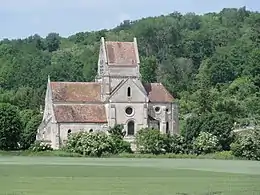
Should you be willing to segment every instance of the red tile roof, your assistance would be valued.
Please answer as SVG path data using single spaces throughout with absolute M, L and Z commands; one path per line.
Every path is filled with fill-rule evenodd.
M 147 83 L 149 84 L 144 84 L 144 87 L 148 95 L 149 100 L 152 102 L 171 102 L 175 99 L 173 97 L 164 86 L 160 83 Z
M 100 83 L 90 82 L 51 82 L 51 86 L 53 101 L 74 102 L 101 102 L 101 85 Z
M 126 66 L 132 65 L 136 66 L 137 64 L 137 55 L 139 54 L 136 54 L 135 49 L 134 42 L 117 42 L 107 41 L 106 43 L 105 41 L 106 52 L 107 50 L 107 55 L 108 65 L 128 65 Z
M 106 123 L 107 121 L 106 115 L 105 106 L 101 104 L 97 105 L 93 104 L 91 105 L 54 105 L 54 114 L 57 121 L 58 122 L 68 122 L 87 123 Z

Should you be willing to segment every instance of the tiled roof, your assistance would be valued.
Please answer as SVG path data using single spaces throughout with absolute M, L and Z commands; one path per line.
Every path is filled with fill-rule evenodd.
M 171 102 L 175 99 L 173 97 L 164 86 L 160 83 L 147 83 L 149 84 L 144 84 L 145 89 L 148 95 L 149 100 L 152 102 Z
M 106 52 L 107 50 L 107 55 L 108 65 L 137 65 L 137 55 L 139 54 L 136 54 L 135 49 L 134 42 L 117 42 L 107 41 L 106 43 L 105 41 Z
M 69 122 L 88 123 L 106 123 L 107 121 L 106 115 L 105 106 L 101 104 L 95 105 L 97 104 L 93 104 L 91 105 L 54 105 L 54 112 L 57 122 Z
M 73 102 L 100 102 L 101 100 L 101 87 L 100 83 L 90 82 L 51 82 L 51 84 L 52 96 L 54 101 Z

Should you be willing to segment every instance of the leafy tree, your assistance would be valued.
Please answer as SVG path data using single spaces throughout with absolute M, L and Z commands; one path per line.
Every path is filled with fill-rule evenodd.
M 13 150 L 18 148 L 18 143 L 20 138 L 21 130 L 21 122 L 19 117 L 18 108 L 10 104 L 6 103 L 0 103 L 0 149 L 3 150 Z
M 60 46 L 60 39 L 59 34 L 55 33 L 49 33 L 46 38 L 46 44 L 49 52 L 53 52 L 58 50 Z
M 42 119 L 42 115 L 34 115 L 28 122 L 23 130 L 21 134 L 20 145 L 21 148 L 23 149 L 27 149 L 35 142 L 36 138 L 37 130 L 40 124 Z
M 203 122 L 201 126 L 201 131 L 210 133 L 217 137 L 221 146 L 223 150 L 228 150 L 230 149 L 230 145 L 232 142 L 234 138 L 234 136 L 232 132 L 234 123 L 234 121 L 231 116 L 224 113 L 213 113 L 202 117 Z
M 142 63 L 141 62 L 140 72 L 142 76 L 142 80 L 145 82 L 149 83 L 153 83 L 157 81 L 157 77 L 156 72 L 158 67 L 156 59 L 154 56 L 150 56 L 152 57 L 145 57 L 141 59 Z

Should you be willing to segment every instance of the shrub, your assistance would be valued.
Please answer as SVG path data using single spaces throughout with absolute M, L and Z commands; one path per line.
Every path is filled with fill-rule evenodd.
M 155 130 L 146 128 L 144 129 L 139 130 L 136 136 L 136 141 L 137 151 L 142 152 L 140 153 L 145 153 L 160 154 L 165 152 L 166 144 L 166 139 L 165 135 L 161 134 L 159 130 Z
M 201 132 L 197 138 L 195 140 L 193 144 L 195 154 L 204 154 L 216 152 L 218 148 L 218 141 L 217 137 L 209 133 L 205 132 Z
M 123 129 L 123 125 L 119 124 L 121 125 L 118 124 L 117 125 L 113 126 L 115 127 L 109 128 L 108 132 L 113 139 L 120 139 L 124 140 L 123 139 L 126 134 L 126 133 Z
M 112 152 L 113 154 L 126 153 L 132 153 L 131 146 L 132 145 L 128 142 L 121 139 L 112 138 L 110 139 L 112 147 Z
M 245 158 L 249 160 L 260 160 L 260 130 L 253 130 L 248 132 L 240 134 L 238 136 L 234 143 L 231 144 L 231 150 L 233 155 L 238 157 Z
M 187 143 L 186 145 L 185 141 L 185 138 L 183 136 L 176 134 L 172 135 L 167 135 L 166 138 L 165 142 L 166 146 L 165 150 L 166 150 L 167 153 L 181 154 L 188 153 Z
M 35 142 L 35 143 L 30 146 L 29 150 L 33 152 L 49 151 L 53 150 L 50 144 L 38 141 Z
M 118 125 L 118 124 L 108 130 L 109 135 L 111 139 L 111 142 L 113 150 L 113 154 L 124 153 L 124 152 L 128 153 L 132 153 L 131 146 L 132 145 L 128 142 L 123 140 L 124 137 L 126 133 L 127 132 L 123 131 L 123 125 Z
M 101 156 L 106 154 L 107 153 L 113 153 L 113 148 L 111 140 L 107 134 L 103 132 L 95 132 L 91 133 L 85 132 L 78 132 L 80 133 L 71 134 L 68 139 L 67 142 L 66 146 L 66 150 L 70 152 L 74 152 L 79 153 L 84 155 L 101 157 Z

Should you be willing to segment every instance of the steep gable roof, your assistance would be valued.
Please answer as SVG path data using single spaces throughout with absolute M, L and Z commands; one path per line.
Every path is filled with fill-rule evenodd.
M 101 104 L 95 105 L 97 104 L 93 104 L 91 105 L 54 105 L 54 114 L 57 121 L 58 122 L 68 122 L 87 123 L 106 123 L 107 121 L 105 106 Z
M 107 41 L 106 40 L 105 45 L 107 56 L 108 65 L 114 66 L 118 65 L 133 66 L 137 66 L 138 62 L 138 54 L 135 47 L 135 42 L 119 42 Z
M 92 82 L 50 82 L 53 100 L 53 101 L 72 102 L 101 102 L 101 85 L 100 83 Z
M 171 102 L 175 99 L 173 97 L 164 86 L 160 83 L 148 83 L 143 85 L 147 93 L 148 97 L 151 103 L 152 102 Z
M 146 92 L 143 88 L 143 85 L 141 88 L 137 83 L 137 82 L 132 79 L 128 78 L 124 80 L 123 80 L 114 88 L 110 94 L 109 98 L 107 99 L 112 99 L 117 93 L 117 92 L 121 90 L 124 85 L 128 82 L 131 82 L 133 84 L 132 87 L 135 86 L 147 99 L 147 95 Z

